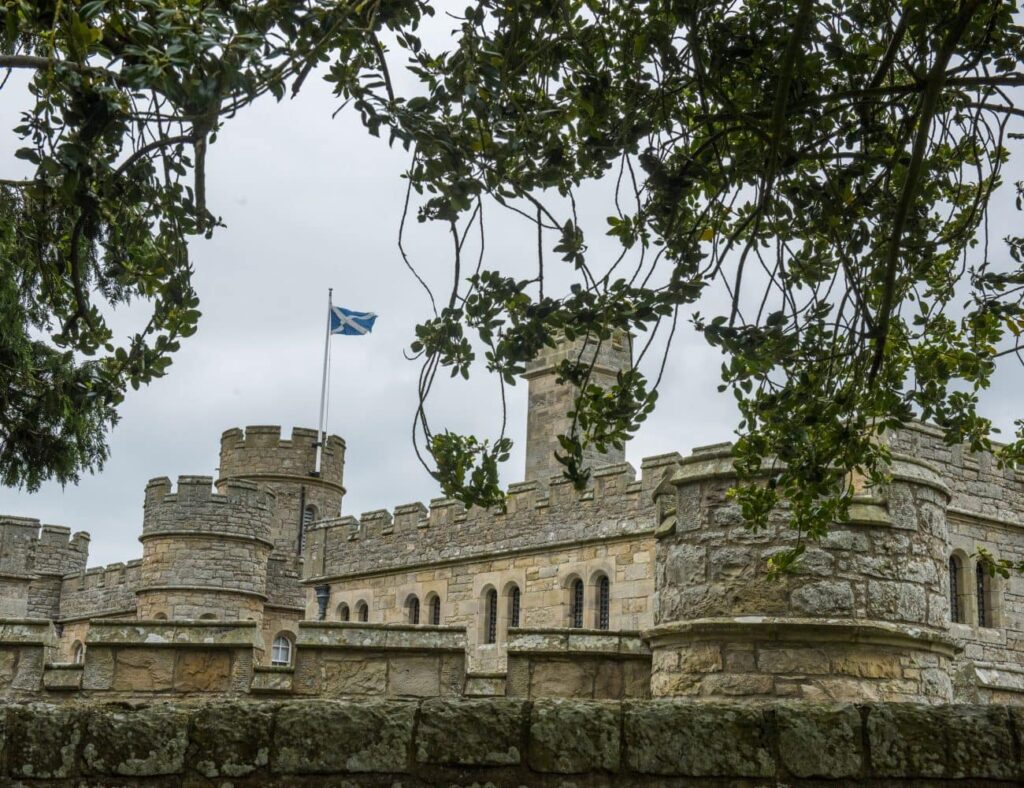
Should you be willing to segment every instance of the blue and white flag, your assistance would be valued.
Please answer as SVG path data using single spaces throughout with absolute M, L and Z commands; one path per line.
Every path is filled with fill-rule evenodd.
M 370 333 L 377 317 L 376 313 L 359 312 L 332 305 L 330 316 L 330 335 L 364 335 Z

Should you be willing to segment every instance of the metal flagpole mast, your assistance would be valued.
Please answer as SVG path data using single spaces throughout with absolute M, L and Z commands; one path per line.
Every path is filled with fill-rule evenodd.
M 326 325 L 323 365 L 321 393 L 319 415 L 319 425 L 317 434 L 316 459 L 314 475 L 320 475 L 322 452 L 325 441 L 324 431 L 325 427 L 324 421 L 327 386 L 328 358 L 330 338 L 331 318 L 333 309 L 332 300 L 333 288 L 329 288 L 327 324 Z

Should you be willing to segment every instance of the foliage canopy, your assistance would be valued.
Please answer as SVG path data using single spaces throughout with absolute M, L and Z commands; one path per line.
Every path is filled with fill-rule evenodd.
M 814 537 L 845 516 L 857 478 L 880 483 L 886 468 L 882 431 L 924 417 L 976 450 L 991 449 L 991 424 L 977 409 L 998 363 L 1016 358 L 1024 322 L 1024 238 L 989 238 L 988 209 L 1024 120 L 1018 105 L 1024 35 L 1016 3 L 997 0 L 797 0 L 634 0 L 483 0 L 464 9 L 439 48 L 418 31 L 427 3 L 95 2 L 6 3 L 2 66 L 32 69 L 35 99 L 21 130 L 30 144 L 20 153 L 37 167 L 33 180 L 4 185 L 0 241 L 16 275 L 0 282 L 7 303 L 19 305 L 1 347 L 0 386 L 23 400 L 0 425 L 0 472 L 8 483 L 67 477 L 103 456 L 103 432 L 125 387 L 162 373 L 180 337 L 193 330 L 197 315 L 183 239 L 217 224 L 202 196 L 204 150 L 224 119 L 265 91 L 281 98 L 321 62 L 340 99 L 353 103 L 371 134 L 383 131 L 410 150 L 409 190 L 418 220 L 446 225 L 453 243 L 453 287 L 416 331 L 423 402 L 439 369 L 465 375 L 478 363 L 510 385 L 540 348 L 564 334 L 606 341 L 623 330 L 638 337 L 638 364 L 607 391 L 590 384 L 587 365 L 565 361 L 559 374 L 579 387 L 573 431 L 562 440 L 566 475 L 584 484 L 583 446 L 622 444 L 654 408 L 664 357 L 646 375 L 641 365 L 658 329 L 674 334 L 681 317 L 723 352 L 722 382 L 739 404 L 737 465 L 745 480 L 736 495 L 755 527 L 782 503 L 796 528 Z M 497 469 L 510 443 L 432 430 L 422 405 L 417 424 L 444 492 L 480 506 L 500 503 Z M 537 227 L 536 275 L 523 280 L 462 258 L 468 232 L 484 226 L 485 203 L 516 211 Z M 124 349 L 113 348 L 93 299 L 115 303 L 134 296 L 153 300 L 153 322 Z M 601 179 L 616 184 L 605 227 L 584 227 L 573 199 L 583 185 Z M 544 288 L 551 256 L 575 273 L 568 293 Z M 622 247 L 615 260 L 594 259 L 586 240 L 604 232 Z M 53 437 L 36 455 L 14 429 L 19 424 Z M 419 88 L 397 96 L 392 71 L 408 67 Z M 1014 463 L 1024 455 L 1024 431 L 997 452 Z M 724 292 L 727 309 L 702 315 L 713 289 Z M 42 385 L 60 402 L 32 401 Z

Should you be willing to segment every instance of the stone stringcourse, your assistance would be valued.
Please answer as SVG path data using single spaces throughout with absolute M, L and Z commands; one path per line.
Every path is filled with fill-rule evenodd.
M 5 784 L 129 786 L 226 785 L 321 785 L 351 779 L 346 785 L 564 785 L 819 785 L 825 780 L 862 785 L 1016 785 L 1023 779 L 1024 711 L 1014 707 L 972 705 L 933 707 L 910 704 L 854 704 L 780 703 L 770 707 L 729 704 L 696 704 L 676 701 L 476 700 L 433 699 L 417 702 L 353 702 L 349 701 L 227 702 L 208 704 L 96 705 L 8 704 L 0 713 L 3 730 L 0 778 Z

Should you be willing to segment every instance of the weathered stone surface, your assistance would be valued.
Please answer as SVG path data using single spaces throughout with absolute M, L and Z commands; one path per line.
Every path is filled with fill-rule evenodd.
M 133 709 L 110 710 L 89 715 L 84 738 L 83 760 L 86 774 L 140 777 L 177 774 L 182 770 L 188 742 L 188 713 L 186 709 L 161 706 L 150 706 Z
M 355 773 L 379 772 L 386 773 L 401 773 L 407 771 L 416 709 L 415 704 L 398 702 L 305 701 L 285 704 L 278 711 L 274 727 L 271 765 L 274 772 L 286 774 L 308 774 L 350 772 Z
M 945 736 L 940 724 L 941 718 L 929 707 L 893 704 L 871 707 L 867 722 L 867 731 L 873 771 L 879 776 L 890 777 L 935 778 L 944 774 L 946 750 Z
M 555 660 L 539 660 L 534 663 L 530 683 L 530 698 L 545 697 L 588 698 L 593 697 L 596 667 L 593 662 L 583 659 L 559 659 Z
M 794 645 L 786 647 L 759 648 L 757 655 L 757 666 L 762 671 L 774 674 L 821 674 L 829 672 L 829 657 L 821 648 Z
M 616 702 L 573 702 L 561 700 L 541 700 L 534 703 L 530 719 L 529 744 L 529 764 L 535 771 L 565 774 L 582 774 L 594 771 L 614 771 L 618 769 L 620 757 L 620 725 L 621 705 Z
M 440 687 L 439 656 L 417 656 L 397 655 L 389 658 L 387 696 L 396 698 L 405 697 L 435 697 L 441 694 Z
M 22 705 L 10 705 L 7 710 L 5 735 L 9 774 L 15 778 L 60 779 L 74 776 L 77 751 L 84 729 L 83 712 L 75 707 L 59 707 L 47 704 L 37 703 Z
M 863 764 L 863 755 L 860 714 L 853 705 L 821 706 L 810 706 L 803 704 L 799 706 L 781 705 L 776 711 L 780 756 L 783 766 L 796 777 L 855 778 L 860 774 Z
M 224 651 L 184 651 L 179 654 L 175 665 L 174 686 L 175 690 L 185 692 L 225 692 L 229 690 L 231 673 L 231 655 Z
M 791 596 L 791 604 L 796 611 L 813 616 L 823 616 L 848 615 L 852 612 L 854 603 L 854 595 L 849 583 L 834 581 L 822 581 L 804 585 L 794 591 Z
M 191 743 L 188 757 L 192 767 L 201 775 L 208 778 L 227 777 L 243 777 L 267 765 L 269 761 L 272 708 L 258 704 L 222 703 L 204 705 L 192 716 Z
M 387 660 L 383 654 L 372 655 L 354 654 L 356 655 L 324 654 L 322 658 L 320 691 L 326 697 L 363 696 L 383 698 L 386 690 Z
M 987 779 L 1009 779 L 1018 774 L 1014 758 L 1014 746 L 1010 732 L 1010 717 L 1007 709 L 1002 707 L 950 706 L 938 710 L 938 715 L 946 736 L 948 757 L 947 776 L 954 778 Z
M 125 692 L 129 691 L 150 692 L 170 690 L 173 686 L 175 654 L 174 649 L 137 648 L 115 649 L 114 656 L 114 671 L 112 685 L 113 690 Z
M 632 769 L 644 774 L 704 777 L 767 777 L 773 775 L 776 769 L 765 712 L 756 707 L 734 706 L 722 704 L 711 707 L 678 701 L 664 700 L 641 703 L 631 702 L 625 705 L 624 732 L 626 761 Z
M 522 701 L 493 699 L 483 700 L 453 700 L 433 699 L 422 702 L 417 733 L 416 758 L 419 763 L 467 766 L 498 766 L 521 763 L 521 734 L 526 706 Z

